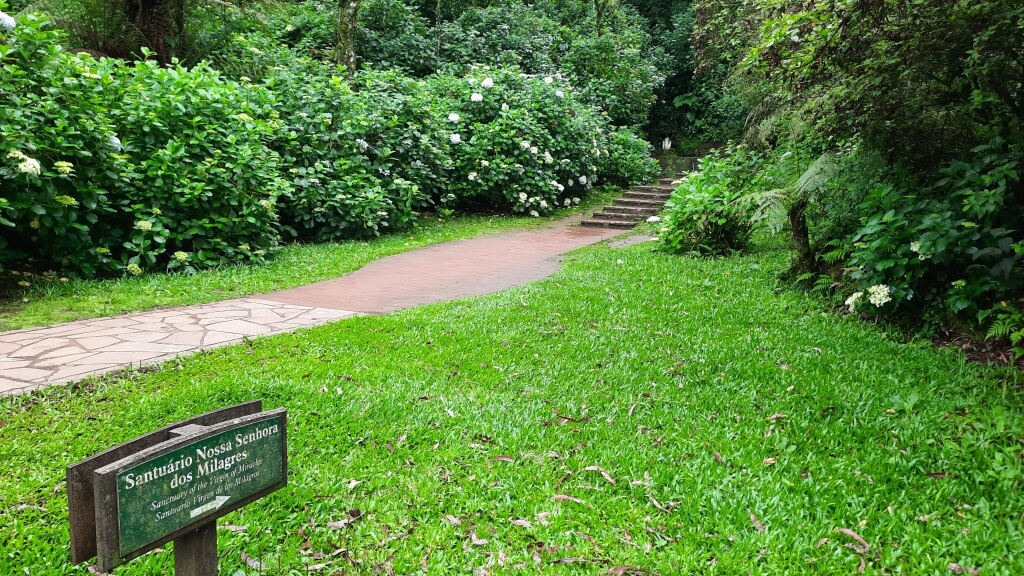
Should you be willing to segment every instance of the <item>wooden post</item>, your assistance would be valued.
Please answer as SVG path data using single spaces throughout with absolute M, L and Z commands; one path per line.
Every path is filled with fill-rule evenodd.
M 200 527 L 173 540 L 174 551 L 175 576 L 217 576 L 218 570 L 217 537 L 216 520 Z

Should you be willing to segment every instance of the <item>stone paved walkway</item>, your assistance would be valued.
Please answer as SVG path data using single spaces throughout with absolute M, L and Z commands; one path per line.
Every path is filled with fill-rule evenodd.
M 65 383 L 127 367 L 161 362 L 188 353 L 234 343 L 249 338 L 291 331 L 298 328 L 313 326 L 363 313 L 384 313 L 409 307 L 495 292 L 549 276 L 560 267 L 559 254 L 613 237 L 622 231 L 581 228 L 565 222 L 547 229 L 494 235 L 430 246 L 378 260 L 347 276 L 280 292 L 201 305 L 143 312 L 115 317 L 77 321 L 48 327 L 0 332 L 0 395 L 17 393 L 54 384 Z

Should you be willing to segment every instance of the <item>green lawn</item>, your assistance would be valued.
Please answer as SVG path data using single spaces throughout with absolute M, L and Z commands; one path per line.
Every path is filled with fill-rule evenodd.
M 541 227 L 576 213 L 586 213 L 607 202 L 618 190 L 603 188 L 595 191 L 579 208 L 557 210 L 551 217 L 531 218 L 504 216 L 459 216 L 442 220 L 433 217 L 421 218 L 416 229 L 410 232 L 382 236 L 372 240 L 317 244 L 294 244 L 283 247 L 263 266 L 239 265 L 201 271 L 196 274 L 158 274 L 102 280 L 43 281 L 41 277 L 33 278 L 33 285 L 4 297 L 0 293 L 0 331 L 34 327 L 81 319 L 115 315 L 161 307 L 203 303 L 284 289 L 341 276 L 357 269 L 376 259 L 424 246 L 487 234 Z
M 192 356 L 158 371 L 0 400 L 0 574 L 84 574 L 87 568 L 69 566 L 64 466 L 116 443 L 203 411 L 256 398 L 289 409 L 289 487 L 220 520 L 245 530 L 220 532 L 221 574 L 253 574 L 242 553 L 264 563 L 266 574 L 304 574 L 307 566 L 327 563 L 321 574 L 501 573 L 660 574 L 855 574 L 863 561 L 866 574 L 951 574 L 950 562 L 986 575 L 1024 573 L 1022 373 L 967 364 L 958 351 L 905 343 L 855 319 L 826 312 L 813 300 L 776 283 L 790 256 L 782 251 L 714 261 L 659 255 L 643 244 L 621 249 L 597 246 L 571 254 L 563 271 L 550 279 L 500 294 L 342 322 Z M 118 575 L 170 574 L 173 559 L 168 548 L 118 569 Z M 326 524 L 348 518 L 351 509 L 362 516 L 341 530 Z

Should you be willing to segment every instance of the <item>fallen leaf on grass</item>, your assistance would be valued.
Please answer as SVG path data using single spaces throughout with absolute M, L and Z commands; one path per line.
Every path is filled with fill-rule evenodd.
M 750 519 L 755 529 L 760 533 L 765 533 L 765 526 L 761 523 L 756 515 L 750 512 Z
M 609 576 L 638 576 L 656 574 L 640 568 L 632 566 L 627 566 L 615 566 L 610 568 L 603 572 L 604 575 Z
M 349 490 L 353 489 L 357 486 L 362 483 L 362 481 L 356 480 L 351 480 L 348 484 L 347 486 Z
M 241 557 L 245 564 L 251 568 L 258 571 L 263 571 L 265 567 L 264 563 L 251 557 L 244 551 L 241 552 Z
M 860 546 L 851 546 L 852 549 L 862 554 L 866 554 L 870 552 L 870 546 L 858 533 L 846 528 L 839 528 L 837 531 L 855 540 Z
M 574 557 L 565 557 L 550 562 L 548 563 L 553 565 L 562 564 L 585 563 L 589 563 L 590 561 L 585 559 Z
M 569 501 L 574 502 L 580 504 L 584 504 L 584 501 L 574 497 L 568 495 L 562 494 L 557 494 L 552 496 L 552 500 L 559 501 Z
M 475 532 L 470 532 L 470 540 L 473 545 L 480 546 L 486 545 L 489 541 L 485 539 L 478 538 Z
M 529 529 L 533 527 L 530 521 L 523 519 L 510 519 L 511 523 L 515 525 Z
M 776 464 L 776 459 L 771 457 L 763 459 L 763 465 L 766 466 L 771 466 L 775 464 Z
M 46 511 L 46 508 L 41 506 L 35 505 L 21 504 L 23 505 L 19 505 L 15 508 L 17 512 L 22 512 L 30 510 Z
M 235 532 L 242 532 L 248 529 L 248 525 L 233 525 L 227 524 L 229 525 L 219 525 L 218 528 L 224 530 Z
M 944 478 L 948 477 L 955 478 L 957 475 L 941 471 L 939 472 L 935 472 L 927 473 L 926 476 L 933 478 Z
M 816 548 L 820 548 L 829 542 L 829 538 L 828 537 L 824 537 L 820 539 L 816 545 Z
M 963 574 L 967 574 L 970 576 L 978 576 L 979 572 L 977 569 L 967 566 L 962 565 L 957 563 L 949 563 L 947 566 L 950 571 L 958 575 Z
M 540 525 L 546 526 L 551 524 L 547 519 L 551 512 L 541 512 L 536 515 L 536 523 Z
M 716 461 L 720 463 L 724 463 L 724 460 L 720 453 L 716 452 L 718 451 L 713 451 L 713 455 Z
M 584 468 L 585 471 L 596 471 L 600 472 L 604 479 L 612 485 L 616 485 L 616 483 L 612 476 L 604 469 L 599 466 L 589 466 Z
M 495 461 L 499 461 L 513 463 L 516 461 L 513 457 L 505 455 L 500 455 L 491 458 L 490 460 Z
M 451 525 L 456 526 L 461 525 L 462 521 L 460 518 L 450 515 L 445 515 L 443 519 Z
M 336 529 L 342 529 L 346 528 L 362 517 L 362 512 L 358 509 L 353 509 L 348 511 L 348 517 L 338 521 L 326 523 L 328 527 Z
M 650 496 L 648 496 L 648 500 L 659 510 L 665 513 L 671 513 L 671 511 L 660 504 L 657 500 Z
M 786 415 L 781 413 L 775 413 L 768 417 L 768 420 L 775 421 L 786 418 Z
M 328 567 L 328 563 L 323 563 L 319 564 L 308 565 L 305 569 L 308 572 L 315 571 L 319 571 L 324 569 Z

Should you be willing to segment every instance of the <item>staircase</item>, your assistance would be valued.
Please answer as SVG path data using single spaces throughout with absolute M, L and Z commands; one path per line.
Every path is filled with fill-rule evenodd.
M 662 211 L 674 188 L 671 183 L 678 178 L 663 178 L 654 186 L 636 186 L 614 200 L 612 206 L 607 206 L 600 211 L 594 213 L 592 217 L 581 221 L 581 226 L 620 229 L 632 229 L 638 224 L 646 221 L 648 217 L 656 215 Z

